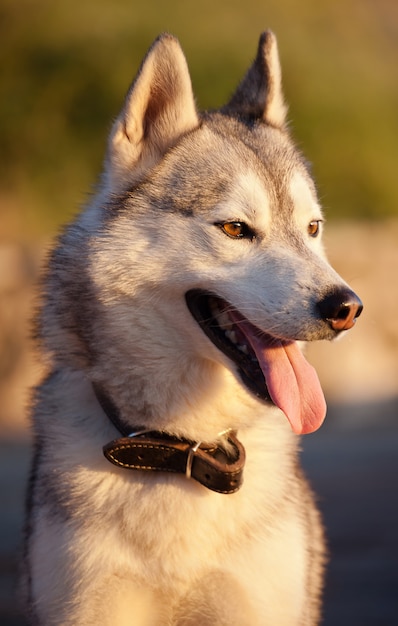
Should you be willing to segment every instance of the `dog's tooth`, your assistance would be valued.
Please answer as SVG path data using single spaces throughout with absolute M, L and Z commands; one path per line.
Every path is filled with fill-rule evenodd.
M 232 326 L 230 320 L 226 312 L 222 311 L 219 307 L 216 301 L 210 300 L 210 311 L 212 315 L 217 321 L 218 325 L 224 330 L 232 329 Z
M 238 346 L 237 346 L 240 351 L 246 355 L 250 354 L 249 353 L 248 348 L 246 344 L 238 344 Z
M 232 330 L 232 324 L 230 319 L 227 313 L 225 311 L 223 312 L 219 312 L 216 318 L 219 325 L 223 330 Z
M 237 339 L 236 334 L 234 330 L 227 330 L 225 333 L 225 335 L 232 343 L 237 344 Z
M 220 314 L 220 310 L 218 306 L 217 301 L 214 299 L 209 299 L 209 305 L 212 316 L 217 318 Z

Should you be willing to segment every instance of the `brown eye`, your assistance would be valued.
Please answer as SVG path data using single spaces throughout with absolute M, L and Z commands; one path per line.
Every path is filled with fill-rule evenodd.
M 232 237 L 242 237 L 243 235 L 243 228 L 241 223 L 239 222 L 230 222 L 222 225 L 222 228 L 224 232 L 228 235 Z
M 314 238 L 318 236 L 320 232 L 320 228 L 321 220 L 314 220 L 309 223 L 308 228 L 308 233 L 311 237 L 315 237 Z
M 222 223 L 217 224 L 225 234 L 232 238 L 248 238 L 252 240 L 255 236 L 253 232 L 245 223 L 237 221 L 228 222 Z

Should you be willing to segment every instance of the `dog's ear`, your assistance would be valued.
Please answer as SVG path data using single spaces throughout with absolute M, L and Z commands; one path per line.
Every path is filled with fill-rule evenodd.
M 185 58 L 179 43 L 174 37 L 168 34 L 163 34 L 157 39 L 149 50 L 127 95 L 123 109 L 115 122 L 110 136 L 105 171 L 106 181 L 113 192 L 118 192 L 141 180 L 145 172 L 156 164 L 170 147 L 174 145 L 183 134 L 198 126 L 199 122 L 195 104 L 189 72 Z
M 256 119 L 261 120 L 270 125 L 283 128 L 285 124 L 287 108 L 284 102 L 281 80 L 281 71 L 276 36 L 269 30 L 261 34 L 256 58 L 230 101 L 222 110 L 227 114 L 249 119 Z

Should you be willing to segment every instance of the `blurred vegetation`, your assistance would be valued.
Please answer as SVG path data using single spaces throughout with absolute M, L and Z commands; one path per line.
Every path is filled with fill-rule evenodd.
M 294 136 L 313 165 L 327 217 L 382 218 L 398 214 L 397 155 L 398 121 L 398 4 L 392 0 L 266 0 L 228 0 L 192 2 L 188 0 L 144 0 L 2 0 L 0 7 L 1 56 L 0 64 L 0 238 L 45 236 L 71 216 L 95 182 L 101 167 L 107 133 L 146 49 L 160 32 L 167 30 L 178 36 L 186 53 L 199 106 L 203 108 L 219 106 L 229 96 L 254 56 L 260 31 L 270 27 L 277 33 L 282 60 L 285 90 L 289 104 Z

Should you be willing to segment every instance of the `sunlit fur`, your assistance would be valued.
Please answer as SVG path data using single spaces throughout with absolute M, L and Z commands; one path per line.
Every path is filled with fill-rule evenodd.
M 102 182 L 92 203 L 62 234 L 48 263 L 39 328 L 49 365 L 48 377 L 37 390 L 33 414 L 36 447 L 29 498 L 26 552 L 26 587 L 32 623 L 42 626 L 312 626 L 318 623 L 324 552 L 321 522 L 297 460 L 298 441 L 281 410 L 253 396 L 240 381 L 235 365 L 210 342 L 188 310 L 184 295 L 190 289 L 206 289 L 225 299 L 260 329 L 288 340 L 331 339 L 331 329 L 314 315 L 315 304 L 331 287 L 345 284 L 326 262 L 320 237 L 310 237 L 307 225 L 322 216 L 307 166 L 287 135 L 276 39 L 269 31 L 262 36 L 257 57 L 232 99 L 220 112 L 200 114 L 196 111 L 186 61 L 176 39 L 166 35 L 157 40 L 148 53 L 111 133 Z M 100 384 L 114 401 L 125 421 L 199 441 L 214 441 L 222 430 L 234 428 L 247 453 L 243 487 L 234 495 L 219 495 L 184 477 L 129 471 L 112 466 L 102 455 L 102 446 L 120 435 L 101 409 L 91 385 Z M 254 239 L 232 239 L 217 224 L 233 220 L 246 222 L 255 233 Z

